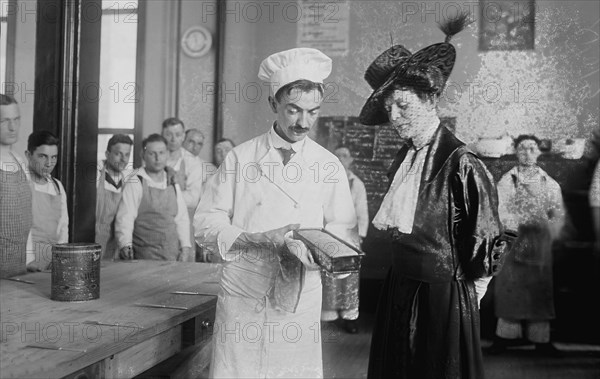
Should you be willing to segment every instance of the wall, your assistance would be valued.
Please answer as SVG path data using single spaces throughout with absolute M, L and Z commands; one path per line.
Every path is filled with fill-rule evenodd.
M 546 138 L 588 137 L 592 129 L 598 125 L 598 86 L 599 78 L 598 19 L 600 3 L 596 1 L 578 1 L 562 2 L 537 0 L 535 50 L 511 52 L 478 52 L 478 22 L 452 39 L 458 55 L 445 100 L 439 105 L 442 116 L 457 116 L 457 134 L 467 142 L 474 142 L 480 137 L 499 137 L 507 133 L 512 136 L 525 132 L 532 132 Z M 354 1 L 350 3 L 349 55 L 334 58 L 332 74 L 328 80 L 338 91 L 322 109 L 322 115 L 357 116 L 371 90 L 363 79 L 364 71 L 374 58 L 393 43 L 405 45 L 412 52 L 445 39 L 435 24 L 445 15 L 455 10 L 457 4 L 478 10 L 478 2 L 459 2 L 446 0 L 434 2 L 378 1 Z M 240 142 L 262 133 L 274 119 L 267 105 L 267 90 L 258 99 L 251 90 L 261 85 L 256 76 L 259 64 L 269 54 L 296 46 L 296 24 L 294 15 L 285 15 L 282 11 L 291 0 L 276 2 L 270 13 L 267 2 L 227 1 L 224 72 L 223 86 L 229 91 L 223 98 L 224 134 Z M 257 6 L 263 10 L 260 18 L 255 15 Z
M 36 31 L 36 11 L 37 7 L 36 0 L 19 0 L 17 3 L 17 10 L 15 40 L 15 71 L 14 75 L 15 89 L 14 95 L 19 104 L 21 116 L 21 125 L 18 142 L 12 147 L 15 151 L 23 156 L 27 146 L 27 138 L 33 131 L 34 90 L 35 84 L 35 53 Z
M 142 62 L 137 63 L 143 65 L 142 74 L 138 82 L 142 104 L 142 111 L 138 113 L 142 117 L 136 121 L 136 127 L 141 128 L 143 138 L 153 133 L 160 133 L 162 121 L 166 118 L 174 116 L 176 107 L 176 83 L 177 25 L 178 15 L 176 2 L 171 2 L 163 0 L 146 1 L 145 8 L 145 24 L 143 30 L 145 41 L 138 49 L 142 49 Z
M 205 145 L 200 157 L 206 160 L 212 160 L 212 143 L 214 136 L 214 107 L 213 98 L 205 96 L 202 91 L 207 83 L 215 84 L 216 50 L 214 45 L 207 54 L 199 58 L 193 58 L 184 54 L 180 47 L 182 34 L 191 26 L 200 25 L 206 27 L 214 36 L 217 30 L 216 15 L 216 0 L 199 1 L 195 0 L 170 1 L 166 0 L 146 1 L 146 11 L 145 38 L 143 57 L 143 77 L 139 82 L 143 101 L 142 119 L 138 123 L 144 137 L 152 133 L 160 133 L 162 121 L 167 118 L 177 116 L 185 123 L 187 128 L 199 128 L 205 135 Z
M 180 49 L 179 54 L 179 111 L 178 115 L 185 123 L 187 128 L 195 128 L 201 130 L 205 136 L 205 142 L 204 147 L 200 154 L 201 158 L 207 161 L 212 161 L 212 155 L 214 136 L 214 98 L 208 95 L 211 89 L 215 87 L 216 63 L 216 33 L 217 29 L 216 0 L 207 1 L 183 0 L 181 6 L 180 36 L 184 35 L 187 29 L 194 26 L 203 26 L 212 33 L 213 43 L 211 49 L 204 55 L 200 57 L 191 57 L 187 55 Z

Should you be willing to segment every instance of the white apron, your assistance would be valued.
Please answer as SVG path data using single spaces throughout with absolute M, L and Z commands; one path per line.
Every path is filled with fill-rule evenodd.
M 269 302 L 268 297 L 279 267 L 275 254 L 260 261 L 251 249 L 246 249 L 238 258 L 224 264 L 218 301 L 213 339 L 213 353 L 210 378 L 319 378 L 323 377 L 320 328 L 320 318 L 322 295 L 320 271 L 306 271 L 303 290 L 295 313 L 289 313 L 278 309 Z M 294 170 L 298 168 L 309 174 L 309 169 L 300 157 L 294 156 L 286 167 L 290 166 L 288 173 L 293 180 L 283 180 L 281 164 L 260 172 L 247 167 L 243 173 L 248 180 L 243 190 L 244 208 L 250 207 L 252 211 L 234 215 L 234 222 L 249 226 L 246 230 L 250 232 L 267 231 L 293 223 L 299 223 L 304 227 L 323 227 L 323 214 L 318 191 L 314 189 L 313 175 L 304 174 L 297 182 Z M 281 155 L 274 149 L 270 149 L 260 162 L 281 162 Z
M 59 236 L 58 233 L 58 225 L 61 217 L 62 209 L 60 188 L 54 178 L 50 178 L 57 191 L 57 195 L 53 195 L 36 190 L 33 180 L 30 182 L 32 194 L 32 204 L 33 224 L 31 229 L 33 246 L 35 257 L 34 261 L 27 266 L 38 268 L 42 270 L 48 269 L 52 260 L 52 245 L 58 243 Z

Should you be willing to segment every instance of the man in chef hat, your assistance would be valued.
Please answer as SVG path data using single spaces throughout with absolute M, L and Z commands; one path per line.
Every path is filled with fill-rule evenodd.
M 227 156 L 216 173 L 208 181 L 194 218 L 195 237 L 205 245 L 212 246 L 224 261 L 217 306 L 213 343 L 214 351 L 211 366 L 211 377 L 255 377 L 318 378 L 323 376 L 320 331 L 320 318 L 322 290 L 319 270 L 303 243 L 291 238 L 292 231 L 299 228 L 325 228 L 343 239 L 354 240 L 356 218 L 347 178 L 338 158 L 306 136 L 318 117 L 324 93 L 323 81 L 331 73 L 331 59 L 318 50 L 309 48 L 296 48 L 271 55 L 261 63 L 258 76 L 270 85 L 269 105 L 276 118 L 266 133 L 235 147 Z

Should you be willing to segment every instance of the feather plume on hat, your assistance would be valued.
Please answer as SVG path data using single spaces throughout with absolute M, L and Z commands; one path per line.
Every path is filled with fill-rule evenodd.
M 452 37 L 468 27 L 475 20 L 469 20 L 469 13 L 462 13 L 454 18 L 449 19 L 442 23 L 438 23 L 439 28 L 446 34 L 445 43 L 449 43 Z

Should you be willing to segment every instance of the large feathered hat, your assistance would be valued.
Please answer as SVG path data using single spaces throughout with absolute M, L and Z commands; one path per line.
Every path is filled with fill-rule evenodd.
M 438 68 L 443 78 L 444 86 L 455 64 L 456 52 L 454 47 L 450 42 L 451 38 L 466 27 L 470 23 L 468 14 L 465 13 L 440 25 L 440 29 L 447 35 L 444 42 L 431 45 L 420 50 L 413 54 L 401 44 L 393 46 L 378 56 L 367 68 L 364 78 L 374 91 L 364 105 L 360 114 L 360 122 L 365 125 L 378 125 L 388 122 L 388 117 L 384 108 L 383 97 L 391 85 L 405 74 L 409 68 L 433 66 Z

